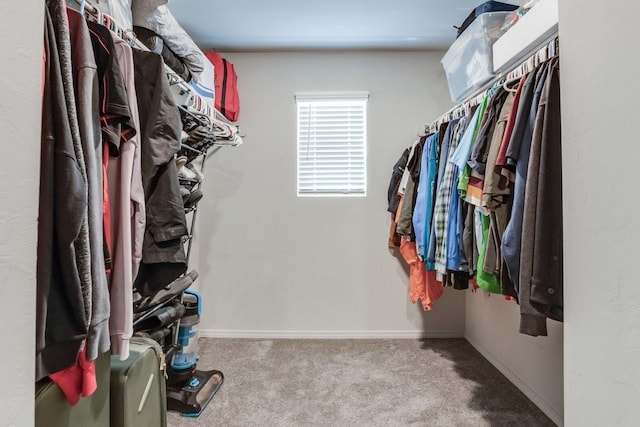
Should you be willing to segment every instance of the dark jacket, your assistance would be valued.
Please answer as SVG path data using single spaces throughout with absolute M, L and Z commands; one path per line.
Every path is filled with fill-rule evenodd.
M 556 57 L 549 62 L 549 73 L 540 99 L 532 143 L 531 156 L 527 178 L 527 192 L 524 203 L 522 254 L 521 255 L 520 294 L 528 299 L 529 305 L 522 308 L 521 328 L 526 333 L 535 334 L 540 331 L 530 329 L 528 321 L 529 316 L 543 316 L 563 321 L 563 294 L 562 175 L 559 69 L 559 61 Z
M 532 101 L 534 94 L 536 83 L 536 76 L 541 67 L 540 66 L 530 73 L 528 78 L 523 87 L 512 134 L 508 146 L 506 153 L 506 161 L 505 168 L 515 173 L 515 168 L 523 139 L 524 133 L 529 121 L 529 114 L 532 107 Z
M 109 350 L 110 346 L 109 327 L 110 308 L 109 293 L 105 268 L 103 230 L 103 200 L 102 145 L 99 106 L 97 69 L 94 57 L 91 40 L 85 19 L 81 14 L 71 9 L 67 9 L 70 29 L 76 105 L 78 114 L 78 121 L 87 174 L 88 198 L 89 239 L 91 259 L 92 293 L 92 313 L 86 347 L 88 360 L 94 360 L 101 354 Z
M 472 168 L 473 172 L 479 176 L 484 177 L 486 170 L 485 170 L 487 161 L 492 138 L 499 118 L 499 114 L 504 103 L 509 93 L 500 87 L 490 100 L 486 110 L 482 126 L 478 133 L 468 164 Z
M 88 199 L 87 173 L 85 158 L 78 120 L 78 114 L 76 105 L 70 36 L 68 20 L 66 12 L 67 4 L 64 0 L 49 0 L 47 3 L 50 10 L 56 38 L 64 94 L 64 98 L 73 148 L 81 176 L 85 182 L 84 197 Z M 87 324 L 91 321 L 92 313 L 92 292 L 91 257 L 89 231 L 88 207 L 86 204 L 83 209 L 80 230 L 75 242 L 75 266 L 80 279 L 83 296 L 85 317 Z
M 36 380 L 74 365 L 83 341 L 87 337 L 88 326 L 81 282 L 76 261 L 76 246 L 87 208 L 87 184 L 84 178 L 74 149 L 66 103 L 54 26 L 48 8 L 46 12 L 45 44 L 46 62 L 43 101 L 41 161 L 37 256 L 36 337 Z
M 181 149 L 180 137 L 182 130 L 181 118 L 164 71 L 162 58 L 155 53 L 133 50 L 136 90 L 139 110 L 141 139 L 141 158 L 142 178 L 145 196 L 147 217 L 142 262 L 134 287 L 143 295 L 150 295 L 169 284 L 186 271 L 186 259 L 182 239 L 188 233 L 174 156 Z
M 109 152 L 111 157 L 118 157 L 121 143 L 130 139 L 136 132 L 128 102 L 126 87 L 121 71 L 120 65 L 115 50 L 114 40 L 109 29 L 99 24 L 92 22 L 87 22 L 90 33 L 97 70 L 99 85 L 100 114 L 102 125 L 102 140 L 109 144 Z
M 398 193 L 399 186 L 406 166 L 408 161 L 410 151 L 407 147 L 403 152 L 401 156 L 393 167 L 391 179 L 388 188 L 388 211 L 395 214 L 398 208 L 400 200 Z
M 413 154 L 408 161 L 406 168 L 409 175 L 400 213 L 398 220 L 397 233 L 402 236 L 409 236 L 410 241 L 415 241 L 415 234 L 413 226 L 413 215 L 415 204 L 417 197 L 417 191 L 419 183 L 420 168 L 421 164 L 422 153 L 426 136 L 420 139 L 415 146 L 413 150 Z
M 503 258 L 506 264 L 509 276 L 515 286 L 515 291 L 519 293 L 520 255 L 521 251 L 522 224 L 526 186 L 526 182 L 532 137 L 539 98 L 546 75 L 546 63 L 534 70 L 525 84 L 514 131 L 507 155 L 507 161 L 515 167 L 515 178 L 513 194 L 513 202 L 511 214 L 501 242 L 501 250 Z M 522 102 L 529 104 L 523 107 Z M 527 117 L 522 116 L 525 112 Z
M 177 74 L 187 82 L 191 81 L 192 76 L 190 71 L 182 59 L 177 56 L 163 41 L 163 39 L 152 30 L 142 27 L 134 26 L 134 31 L 139 40 L 153 52 L 161 55 L 165 63 Z
M 528 174 L 529 164 L 532 158 L 531 153 L 533 133 L 536 126 L 539 101 L 548 75 L 548 63 L 545 63 L 536 74 L 534 94 L 527 124 L 524 130 L 516 166 L 516 178 L 514 188 L 514 198 L 512 211 L 509 223 L 503 235 L 501 250 L 511 278 L 519 297 L 521 316 L 520 332 L 532 335 L 546 335 L 546 317 L 536 312 L 530 308 L 530 299 L 527 292 L 523 292 L 519 287 L 521 278 L 525 277 L 531 272 L 522 270 L 521 260 L 523 255 L 528 251 L 522 251 L 522 245 L 530 240 L 530 236 L 523 236 L 523 232 L 528 233 L 524 228 L 525 200 L 532 194 L 528 185 Z

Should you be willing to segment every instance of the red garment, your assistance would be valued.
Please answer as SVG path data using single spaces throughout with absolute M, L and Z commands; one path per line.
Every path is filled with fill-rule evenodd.
M 388 247 L 391 248 L 399 248 L 401 243 L 401 237 L 396 231 L 397 227 L 397 223 L 395 220 L 395 215 L 392 213 L 388 242 Z
M 215 108 L 223 114 L 228 119 L 233 122 L 237 121 L 240 109 L 240 101 L 237 86 L 237 75 L 235 69 L 234 64 L 224 58 L 215 51 L 210 51 L 205 55 L 214 67 L 214 81 L 215 103 Z
M 435 301 L 443 295 L 443 287 L 441 283 L 436 280 L 436 271 L 431 271 L 427 272 L 425 263 L 418 257 L 416 243 L 403 238 L 400 247 L 400 252 L 407 263 L 410 267 L 409 284 L 409 290 L 410 302 L 415 303 L 420 300 L 425 311 L 431 310 Z
M 472 293 L 474 293 L 481 288 L 478 286 L 476 277 L 472 277 L 469 282 L 471 285 L 471 289 Z
M 97 389 L 97 382 L 95 365 L 95 361 L 87 361 L 85 352 L 82 352 L 80 356 L 79 365 L 82 370 L 82 396 L 87 397 L 91 396 Z
M 110 200 L 109 196 L 108 179 L 107 175 L 109 159 L 109 143 L 105 141 L 103 144 L 103 163 L 102 167 L 103 175 L 103 220 L 104 242 L 105 246 L 104 251 L 105 263 L 105 267 L 107 275 L 110 275 L 112 270 L 112 260 L 111 256 L 112 250 L 111 216 Z
M 95 365 L 94 361 L 87 361 L 86 356 L 86 347 L 84 347 L 79 354 L 78 361 L 76 365 L 50 375 L 50 379 L 60 387 L 70 405 L 75 405 L 79 400 L 80 396 L 87 397 L 91 396 L 97 389 L 97 382 L 96 378 Z
M 506 125 L 504 134 L 496 161 L 496 165 L 501 167 L 506 165 L 506 155 L 513 131 L 517 114 L 519 103 L 519 101 L 523 87 L 529 75 L 526 75 L 521 78 L 514 99 L 513 106 Z
M 47 61 L 46 50 L 46 46 L 43 47 L 42 60 L 43 58 L 42 67 L 42 72 L 41 89 L 41 93 L 42 101 L 44 97 L 45 85 L 46 75 Z
M 424 310 L 431 310 L 433 306 L 433 303 L 443 295 L 443 286 L 441 282 L 437 281 L 436 274 L 437 274 L 435 270 L 426 272 L 426 292 L 425 297 L 422 301 Z M 425 264 L 421 262 L 421 264 Z

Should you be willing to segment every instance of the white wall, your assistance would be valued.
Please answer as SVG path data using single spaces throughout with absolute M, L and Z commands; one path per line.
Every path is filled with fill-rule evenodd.
M 432 312 L 425 314 L 408 302 L 407 277 L 400 263 L 387 250 L 389 215 L 386 211 L 386 193 L 392 167 L 404 148 L 415 139 L 418 127 L 437 116 L 449 106 L 450 100 L 440 63 L 441 53 L 334 52 L 334 53 L 239 53 L 226 55 L 235 64 L 238 75 L 241 101 L 240 123 L 249 135 L 241 148 L 226 148 L 215 154 L 208 164 L 201 211 L 199 261 L 201 275 L 198 286 L 204 293 L 204 310 L 201 328 L 214 336 L 418 336 L 424 332 L 431 336 L 462 336 L 464 329 L 464 294 L 449 289 Z M 341 91 L 365 90 L 370 93 L 369 114 L 368 187 L 367 198 L 297 198 L 296 193 L 296 109 L 293 94 L 298 91 Z
M 5 347 L 0 353 L 0 365 L 2 369 L 2 385 L 0 394 L 0 426 L 33 426 L 33 407 L 35 372 L 35 303 L 36 229 L 39 180 L 40 126 L 41 104 L 40 100 L 44 2 L 37 0 L 28 0 L 20 2 L 0 2 L 0 56 L 3 64 L 0 76 L 0 131 L 3 153 L 0 157 L 0 273 L 3 282 L 0 288 L 0 300 L 3 304 L 0 316 L 0 338 Z
M 468 292 L 466 300 L 466 319 L 465 338 L 549 416 L 557 424 L 562 425 L 563 419 L 563 324 L 553 321 L 548 321 L 548 337 L 531 337 L 518 332 L 520 317 L 517 303 L 506 301 L 500 295 L 491 295 L 480 291 L 474 294 Z
M 638 242 L 640 230 L 637 214 L 640 209 L 640 199 L 636 197 L 640 151 L 638 136 L 637 102 L 640 96 L 640 75 L 637 18 L 640 14 L 640 2 L 628 0 L 616 1 L 614 7 L 593 1 L 561 0 L 560 5 L 561 70 L 563 114 L 563 155 L 565 313 L 565 417 L 567 426 L 636 426 L 640 419 L 640 289 L 638 283 Z
M 206 298 L 203 328 L 236 331 L 286 331 L 288 324 L 305 331 L 370 330 L 420 331 L 424 320 L 427 331 L 462 332 L 463 300 L 453 291 L 424 317 L 406 301 L 404 272 L 385 250 L 387 218 L 384 212 L 384 194 L 390 166 L 418 123 L 439 114 L 449 103 L 435 54 L 231 54 L 238 67 L 243 101 L 242 121 L 250 134 L 245 147 L 219 152 L 208 167 L 201 233 L 211 238 L 201 243 L 201 285 Z M 637 398 L 640 388 L 640 325 L 638 321 L 637 246 L 640 224 L 633 218 L 640 202 L 634 195 L 639 151 L 634 120 L 640 77 L 634 31 L 640 5 L 632 0 L 619 1 L 613 9 L 592 1 L 563 0 L 560 4 L 562 62 L 565 228 L 565 424 L 569 426 L 635 425 L 640 416 Z M 30 0 L 19 2 L 0 2 L 0 54 L 5 65 L 0 80 L 0 129 L 6 150 L 0 161 L 0 195 L 3 201 L 0 219 L 0 273 L 4 279 L 0 297 L 5 303 L 0 324 L 2 341 L 10 344 L 10 351 L 0 352 L 4 388 L 0 389 L 0 409 L 2 426 L 28 426 L 33 424 L 33 387 L 35 256 L 39 148 L 39 95 L 42 36 L 42 1 Z M 368 199 L 334 200 L 328 208 L 323 200 L 295 199 L 295 159 L 292 93 L 297 90 L 335 89 L 370 90 L 371 140 Z M 549 337 L 527 345 L 505 332 L 516 329 L 515 309 L 497 297 L 467 296 L 467 338 L 479 341 L 496 363 L 514 371 L 510 360 L 548 355 L 545 346 L 556 346 L 562 329 L 553 323 Z M 507 358 L 500 346 L 504 336 L 516 339 L 511 346 L 519 350 Z M 264 162 L 271 164 L 276 173 L 260 174 Z M 554 407 L 559 398 L 555 392 L 547 401 Z M 303 218 L 310 220 L 313 227 L 302 227 Z M 331 225 L 312 233 L 324 221 Z M 278 238 L 270 231 L 279 227 Z M 536 378 L 527 378 L 529 388 Z

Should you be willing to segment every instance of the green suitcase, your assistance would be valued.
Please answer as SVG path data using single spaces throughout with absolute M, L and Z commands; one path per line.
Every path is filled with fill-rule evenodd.
M 76 405 L 71 406 L 58 386 L 47 378 L 36 383 L 35 402 L 35 427 L 110 427 L 110 365 L 111 355 L 107 353 L 98 358 L 95 364 L 98 387 L 94 394 L 86 398 L 81 398 Z
M 166 395 L 164 354 L 158 343 L 149 338 L 133 337 L 130 342 L 130 354 L 128 359 L 121 361 L 119 357 L 113 356 L 111 362 L 111 427 L 166 427 Z

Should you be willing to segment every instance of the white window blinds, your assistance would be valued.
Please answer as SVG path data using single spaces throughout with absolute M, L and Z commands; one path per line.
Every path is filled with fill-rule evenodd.
M 366 110 L 368 94 L 311 95 L 296 95 L 297 107 L 298 173 L 298 196 L 319 195 L 366 195 Z

